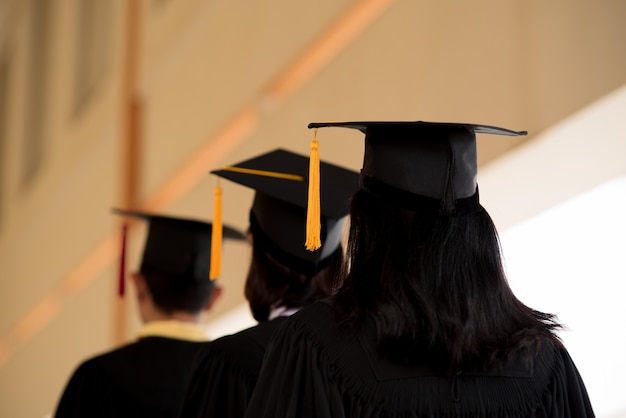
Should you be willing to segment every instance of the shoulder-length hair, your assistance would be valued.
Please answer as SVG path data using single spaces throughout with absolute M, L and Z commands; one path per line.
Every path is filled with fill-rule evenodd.
M 444 215 L 431 210 L 408 210 L 395 207 L 361 189 L 352 198 L 350 230 L 347 252 L 349 270 L 342 279 L 334 303 L 339 323 L 351 329 L 359 329 L 367 321 L 374 321 L 379 351 L 400 361 L 413 362 L 427 355 L 441 372 L 452 373 L 465 366 L 486 366 L 501 362 L 520 352 L 528 352 L 547 339 L 558 343 L 554 331 L 560 327 L 553 315 L 539 312 L 527 307 L 515 297 L 506 280 L 497 232 L 491 218 L 482 207 L 475 213 L 459 215 Z
M 260 322 L 267 321 L 272 307 L 283 306 L 289 308 L 302 307 L 321 299 L 330 296 L 336 279 L 343 263 L 343 254 L 341 246 L 331 255 L 317 265 L 309 265 L 305 263 L 293 263 L 289 265 L 279 261 L 270 252 L 259 240 L 255 240 L 253 235 L 252 240 L 252 259 L 245 286 L 245 294 L 254 318 Z

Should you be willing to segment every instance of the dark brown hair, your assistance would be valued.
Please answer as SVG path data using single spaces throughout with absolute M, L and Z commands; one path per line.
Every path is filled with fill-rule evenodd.
M 176 276 L 172 275 L 164 275 L 146 268 L 142 268 L 141 272 L 144 277 L 155 304 L 163 311 L 169 314 L 175 311 L 183 311 L 193 313 L 198 313 L 203 309 L 211 294 L 214 288 L 214 282 L 207 279 L 200 279 L 196 278 L 191 266 L 188 271 Z
M 366 318 L 375 324 L 379 351 L 400 361 L 411 362 L 427 356 L 442 372 L 451 373 L 469 365 L 481 367 L 501 362 L 518 352 L 531 350 L 546 340 L 559 342 L 553 331 L 560 327 L 554 316 L 531 309 L 517 299 L 508 285 L 503 268 L 497 231 L 487 212 L 481 206 L 477 212 L 462 215 L 442 214 L 432 210 L 408 210 L 395 207 L 363 190 L 356 192 L 351 204 L 351 221 L 348 251 L 350 270 L 343 278 L 334 303 L 339 322 L 349 329 L 359 329 Z
M 280 262 L 257 240 L 253 236 L 252 253 L 252 259 L 245 287 L 245 295 L 248 301 L 253 315 L 256 320 L 261 322 L 267 320 L 272 307 L 279 305 L 289 307 L 302 307 L 330 295 L 335 281 L 343 262 L 343 254 L 340 246 L 333 254 L 316 266 L 308 266 L 301 264 L 289 266 Z

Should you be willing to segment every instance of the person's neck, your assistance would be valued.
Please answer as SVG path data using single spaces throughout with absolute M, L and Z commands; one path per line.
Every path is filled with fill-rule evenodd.
M 159 310 L 153 310 L 146 314 L 144 318 L 144 322 L 161 321 L 175 320 L 176 321 L 192 323 L 200 323 L 201 315 L 198 313 L 195 314 L 190 312 L 182 311 L 176 311 L 169 313 L 164 312 Z

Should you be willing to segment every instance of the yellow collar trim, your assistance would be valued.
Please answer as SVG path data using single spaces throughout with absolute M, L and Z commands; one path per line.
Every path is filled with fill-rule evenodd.
M 208 333 L 204 326 L 195 323 L 172 320 L 163 320 L 161 321 L 151 321 L 143 325 L 143 327 L 138 331 L 137 338 L 139 339 L 147 337 L 162 337 L 187 341 L 199 342 L 208 341 L 210 340 Z

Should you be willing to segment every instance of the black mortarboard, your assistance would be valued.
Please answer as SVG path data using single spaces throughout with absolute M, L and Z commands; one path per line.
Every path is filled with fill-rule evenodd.
M 457 123 L 419 122 L 344 122 L 310 123 L 308 128 L 339 127 L 358 129 L 365 134 L 365 151 L 361 179 L 361 188 L 381 197 L 390 199 L 394 203 L 412 206 L 418 199 L 420 204 L 428 201 L 438 208 L 448 212 L 456 210 L 470 197 L 474 200 L 473 206 L 478 206 L 477 183 L 476 133 L 494 134 L 511 136 L 526 135 L 526 131 L 513 131 L 493 126 Z
M 314 252 L 304 250 L 309 170 L 308 157 L 284 150 L 278 149 L 231 166 L 212 171 L 212 173 L 255 190 L 255 195 L 250 214 L 251 227 L 255 239 L 264 240 L 268 251 L 283 264 L 301 271 L 302 268 L 319 268 L 318 263 L 331 255 L 339 248 L 345 217 L 349 211 L 349 199 L 358 188 L 358 173 L 335 165 L 322 162 L 320 171 L 322 204 L 320 210 L 322 221 L 322 247 Z
M 189 219 L 185 219 L 128 210 L 112 209 L 116 214 L 138 218 L 150 222 L 141 263 L 140 272 L 147 274 L 157 274 L 162 277 L 170 277 L 174 279 L 205 280 L 209 279 L 212 227 L 210 223 Z M 224 225 L 223 237 L 237 240 L 244 240 L 246 235 L 233 228 Z

